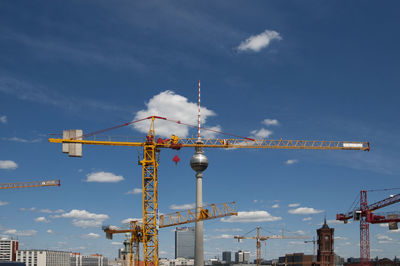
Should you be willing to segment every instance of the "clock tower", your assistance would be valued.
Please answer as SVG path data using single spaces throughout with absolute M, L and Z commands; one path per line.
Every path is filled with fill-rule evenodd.
M 327 224 L 326 222 L 326 218 L 325 218 L 323 226 L 319 229 L 317 230 L 318 240 L 318 247 L 317 260 L 320 264 L 322 266 L 333 266 L 334 264 L 334 228 L 330 228 Z

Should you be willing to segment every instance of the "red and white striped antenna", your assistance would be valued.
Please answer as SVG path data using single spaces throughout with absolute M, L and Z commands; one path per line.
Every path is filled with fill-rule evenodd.
M 198 88 L 198 141 L 201 141 L 200 128 L 200 122 L 201 124 L 200 119 L 200 81 L 199 79 Z

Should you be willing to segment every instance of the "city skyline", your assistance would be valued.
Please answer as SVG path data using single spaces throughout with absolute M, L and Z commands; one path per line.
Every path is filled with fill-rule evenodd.
M 398 2 L 358 1 L 311 1 L 307 3 L 272 1 L 223 1 L 202 3 L 101 1 L 38 2 L 5 0 L 0 3 L 0 167 L 0 183 L 61 179 L 61 187 L 0 189 L 0 237 L 20 238 L 21 249 L 60 249 L 88 254 L 99 253 L 114 259 L 124 239 L 123 234 L 107 240 L 100 226 L 107 225 L 127 227 L 126 220 L 142 218 L 142 192 L 141 167 L 137 165 L 140 149 L 125 147 L 83 146 L 83 158 L 70 158 L 61 152 L 61 145 L 48 143 L 48 138 L 67 129 L 80 129 L 87 133 L 122 124 L 151 115 L 157 115 L 195 125 L 197 121 L 198 80 L 201 80 L 202 127 L 251 138 L 354 141 L 369 141 L 371 152 L 348 151 L 204 149 L 210 164 L 203 177 L 203 203 L 208 204 L 235 201 L 240 216 L 204 221 L 204 249 L 206 258 L 212 258 L 227 250 L 249 250 L 254 260 L 256 241 L 248 240 L 238 243 L 233 235 L 244 235 L 258 226 L 263 228 L 263 234 L 279 234 L 283 228 L 288 233 L 313 238 L 326 217 L 329 226 L 335 228 L 335 252 L 342 257 L 359 257 L 359 223 L 342 224 L 335 220 L 336 214 L 346 212 L 362 189 L 373 190 L 399 187 L 400 161 L 398 116 L 400 53 Z M 195 178 L 189 162 L 194 150 L 188 148 L 177 151 L 168 149 L 161 150 L 159 173 L 159 211 L 163 214 L 195 207 Z M 371 257 L 399 257 L 400 230 L 389 231 L 386 225 L 370 225 Z M 286 253 L 301 252 L 312 254 L 313 246 L 301 240 L 268 240 L 261 253 L 264 259 L 276 258 Z M 156 121 L 156 135 L 163 138 L 197 136 L 196 128 Z M 130 136 L 143 141 L 148 130 L 148 123 L 144 122 L 114 130 L 106 135 Z M 160 257 L 174 257 L 174 228 L 160 229 Z M 373 203 L 396 193 L 400 190 L 368 192 L 368 202 Z M 204 130 L 201 136 L 224 138 L 228 136 Z M 398 211 L 398 204 L 381 211 Z M 172 160 L 177 154 L 180 159 L 178 164 Z

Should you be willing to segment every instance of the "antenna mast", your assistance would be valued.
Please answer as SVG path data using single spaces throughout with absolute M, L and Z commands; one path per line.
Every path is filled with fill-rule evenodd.
M 198 88 L 198 141 L 201 141 L 200 128 L 200 122 L 201 124 L 200 119 L 200 81 L 199 79 Z

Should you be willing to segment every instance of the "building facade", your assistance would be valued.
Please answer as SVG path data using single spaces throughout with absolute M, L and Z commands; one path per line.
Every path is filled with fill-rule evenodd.
M 292 254 L 286 254 L 285 259 L 285 265 L 290 266 L 312 266 L 313 262 L 313 260 L 312 255 L 304 255 L 304 253 L 294 253 Z
M 16 257 L 18 248 L 18 241 L 16 240 L 10 240 L 6 238 L 2 238 L 1 240 L 0 238 L 0 261 L 16 261 Z
M 317 230 L 318 240 L 318 245 L 317 260 L 321 266 L 332 266 L 335 264 L 334 243 L 334 228 L 330 228 L 327 224 L 325 219 L 323 226 L 321 228 Z
M 193 227 L 177 227 L 175 231 L 175 259 L 180 258 L 190 259 L 194 259 L 194 255 L 195 251 L 194 247 L 195 239 L 195 228 Z
M 222 254 L 222 260 L 226 262 L 226 263 L 230 263 L 232 259 L 231 258 L 231 251 L 224 251 Z
M 70 266 L 71 261 L 70 260 L 70 252 L 59 251 L 45 250 L 17 250 L 17 261 L 22 262 L 26 264 L 26 266 Z

